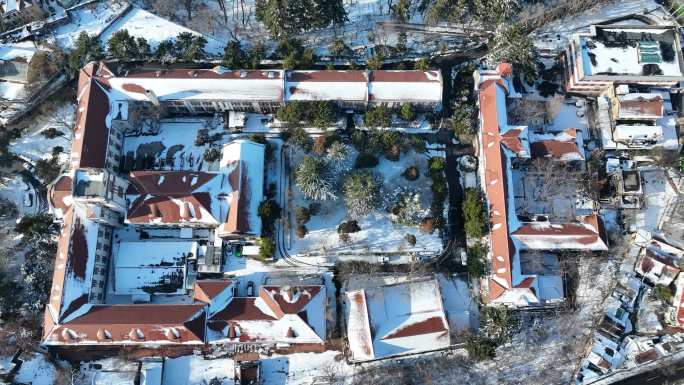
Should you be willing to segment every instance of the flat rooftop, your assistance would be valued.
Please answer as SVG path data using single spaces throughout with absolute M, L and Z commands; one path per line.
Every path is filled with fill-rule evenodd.
M 684 72 L 682 68 L 682 55 L 675 28 L 641 26 L 637 27 L 609 25 L 607 26 L 592 26 L 593 35 L 584 35 L 579 37 L 579 49 L 585 76 L 624 76 L 647 77 L 680 78 L 684 76 Z

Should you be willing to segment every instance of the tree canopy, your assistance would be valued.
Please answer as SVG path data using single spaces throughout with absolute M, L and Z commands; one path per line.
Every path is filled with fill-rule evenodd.
M 276 38 L 288 37 L 315 29 L 325 28 L 332 24 L 342 24 L 347 21 L 347 15 L 341 0 L 256 0 L 256 18 L 266 26 L 272 36 Z

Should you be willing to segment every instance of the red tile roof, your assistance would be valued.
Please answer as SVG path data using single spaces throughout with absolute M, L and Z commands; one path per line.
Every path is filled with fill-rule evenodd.
M 171 305 L 155 304 L 145 304 L 143 305 L 94 305 L 84 314 L 63 325 L 58 326 L 47 338 L 48 342 L 59 343 L 82 343 L 80 344 L 111 342 L 123 342 L 127 341 L 156 343 L 162 341 L 177 343 L 204 343 L 206 313 L 203 304 L 196 305 L 176 304 Z
M 492 224 L 490 238 L 490 244 L 492 256 L 492 273 L 495 278 L 491 279 L 489 285 L 489 299 L 493 300 L 499 297 L 507 290 L 512 288 L 511 261 L 513 254 L 508 234 L 506 195 L 506 189 L 507 179 L 505 174 L 506 166 L 505 156 L 501 147 L 502 141 L 497 112 L 497 87 L 502 87 L 498 81 L 489 80 L 482 83 L 480 87 L 479 98 L 480 107 L 483 160 L 485 172 L 485 190 L 489 206 L 489 219 Z
M 72 146 L 72 167 L 83 167 L 104 168 L 105 164 L 109 134 L 109 130 L 106 125 L 106 119 L 110 109 L 108 96 L 102 85 L 93 74 L 97 69 L 97 65 L 92 63 L 80 70 L 78 85 L 78 107 L 74 132 L 74 140 Z
M 64 199 L 72 195 L 72 180 L 71 176 L 67 175 L 61 175 L 55 182 L 48 187 L 48 196 L 51 206 L 58 209 L 65 210 L 71 205 L 71 202 Z
M 220 279 L 214 280 L 207 279 L 196 281 L 194 285 L 194 297 L 195 299 L 203 302 L 208 303 L 222 292 L 231 286 L 232 281 L 224 279 Z
M 436 333 L 443 332 L 448 333 L 449 329 L 443 317 L 431 317 L 422 321 L 410 324 L 387 335 L 382 339 L 386 340 L 389 339 L 413 336 Z

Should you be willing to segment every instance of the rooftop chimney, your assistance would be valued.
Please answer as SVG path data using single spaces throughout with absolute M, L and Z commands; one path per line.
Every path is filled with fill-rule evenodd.
M 150 89 L 146 89 L 145 92 L 146 97 L 147 95 L 148 100 L 156 106 L 160 106 L 160 102 L 157 96 L 154 92 L 154 91 Z

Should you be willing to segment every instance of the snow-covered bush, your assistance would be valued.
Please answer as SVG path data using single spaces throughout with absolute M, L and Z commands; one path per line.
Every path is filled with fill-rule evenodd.
M 421 223 L 428 213 L 421 205 L 421 197 L 419 193 L 410 189 L 403 188 L 398 190 L 393 196 L 389 205 L 390 210 L 392 214 L 390 219 L 394 223 L 409 226 L 415 226 Z

